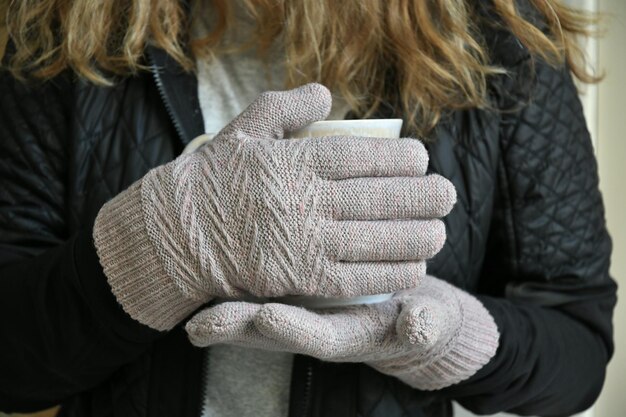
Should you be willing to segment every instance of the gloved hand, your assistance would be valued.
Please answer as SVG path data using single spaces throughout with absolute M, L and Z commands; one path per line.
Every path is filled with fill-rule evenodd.
M 244 302 L 226 302 L 204 310 L 194 316 L 186 325 L 187 334 L 194 345 L 203 347 L 215 344 L 231 344 L 276 351 L 298 353 L 333 362 L 364 362 L 383 373 L 395 376 L 412 387 L 424 390 L 437 390 L 471 377 L 494 356 L 498 346 L 499 334 L 492 316 L 475 297 L 435 277 L 426 276 L 418 288 L 400 291 L 390 300 L 381 304 L 344 307 L 339 309 L 311 311 L 298 307 L 281 304 L 256 304 Z
M 456 199 L 454 187 L 441 176 L 424 176 L 429 158 L 420 141 L 408 139 L 333 137 L 281 140 L 284 132 L 298 129 L 328 116 L 332 98 L 326 88 L 318 84 L 310 84 L 291 91 L 265 93 L 205 146 L 168 164 L 154 169 L 103 207 L 95 221 L 94 238 L 99 258 L 114 294 L 123 307 L 133 318 L 158 330 L 168 330 L 201 305 L 215 297 L 239 298 L 248 295 L 271 297 L 290 295 L 310 295 L 342 297 L 391 292 L 416 285 L 425 272 L 424 260 L 434 255 L 445 241 L 445 228 L 438 218 L 448 213 Z

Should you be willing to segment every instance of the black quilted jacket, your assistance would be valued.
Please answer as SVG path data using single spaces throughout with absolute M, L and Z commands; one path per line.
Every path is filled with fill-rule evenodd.
M 512 72 L 490 80 L 490 97 L 497 110 L 470 110 L 451 113 L 439 126 L 429 144 L 432 170 L 452 180 L 458 191 L 458 203 L 446 220 L 449 238 L 443 250 L 429 265 L 430 272 L 478 296 L 496 319 L 502 337 L 494 359 L 469 380 L 437 392 L 420 392 L 360 364 L 330 364 L 299 356 L 295 358 L 289 416 L 450 416 L 452 399 L 477 412 L 488 413 L 503 410 L 525 414 L 566 415 L 588 407 L 598 395 L 613 348 L 611 317 L 617 290 L 608 273 L 611 244 L 605 226 L 595 159 L 575 88 L 568 72 L 537 62 L 533 73 L 529 53 L 501 29 L 487 36 L 494 60 Z M 152 48 L 145 54 L 152 71 L 121 80 L 112 88 L 97 87 L 66 74 L 43 84 L 22 84 L 5 72 L 0 73 L 0 411 L 28 411 L 62 403 L 62 415 L 76 417 L 103 416 L 129 417 L 162 416 L 200 417 L 203 386 L 203 351 L 190 345 L 180 327 L 164 335 L 139 324 L 123 312 L 110 292 L 90 239 L 92 223 L 101 206 L 152 168 L 173 159 L 203 128 L 194 75 L 183 73 L 162 51 Z M 399 116 L 390 110 L 377 116 Z

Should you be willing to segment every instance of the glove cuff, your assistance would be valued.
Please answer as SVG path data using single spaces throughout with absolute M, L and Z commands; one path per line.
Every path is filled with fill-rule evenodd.
M 169 330 L 203 304 L 201 300 L 195 300 L 185 297 L 166 272 L 148 235 L 143 212 L 140 180 L 102 207 L 95 221 L 93 236 L 98 257 L 113 293 L 124 310 L 134 319 L 145 325 L 160 331 Z
M 499 334 L 496 323 L 491 315 L 479 300 L 464 291 L 454 288 L 458 300 L 461 320 L 458 328 L 441 351 L 418 369 L 406 375 L 405 381 L 417 388 L 424 390 L 438 390 L 457 383 L 469 378 L 490 361 L 495 354 L 499 344 Z

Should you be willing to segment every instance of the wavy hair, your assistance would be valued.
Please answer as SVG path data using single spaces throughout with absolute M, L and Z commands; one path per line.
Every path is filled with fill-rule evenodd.
M 367 117 L 389 102 L 390 92 L 395 92 L 392 104 L 403 113 L 413 133 L 426 135 L 447 110 L 487 106 L 487 78 L 504 70 L 491 64 L 489 52 L 481 35 L 481 25 L 497 25 L 512 32 L 533 55 L 554 65 L 566 63 L 577 78 L 586 83 L 598 80 L 588 71 L 575 37 L 589 35 L 597 22 L 596 17 L 566 6 L 557 0 L 528 0 L 541 17 L 542 28 L 521 13 L 515 0 L 491 0 L 491 9 L 497 17 L 490 22 L 477 9 L 483 0 L 237 0 L 243 2 L 248 14 L 256 20 L 256 28 L 248 46 L 255 45 L 262 56 L 278 38 L 284 43 L 287 88 L 313 81 L 322 83 L 341 95 L 358 116 Z M 130 75 L 142 70 L 144 47 L 149 43 L 164 49 L 187 70 L 194 71 L 194 57 L 206 57 L 218 50 L 225 31 L 234 21 L 229 0 L 199 0 L 196 4 L 211 2 L 214 23 L 212 31 L 204 38 L 190 40 L 190 12 L 181 0 L 0 0 L 0 11 L 4 10 L 6 28 L 17 49 L 5 66 L 15 77 L 48 79 L 69 68 L 95 84 L 109 85 L 119 76 Z

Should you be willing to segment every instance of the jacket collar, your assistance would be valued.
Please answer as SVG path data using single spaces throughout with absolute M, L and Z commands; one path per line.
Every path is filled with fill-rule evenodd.
M 197 79 L 194 74 L 186 71 L 170 56 L 162 49 L 149 45 L 146 51 L 146 55 L 149 63 L 150 69 L 163 102 L 180 139 L 185 145 L 198 136 L 204 133 L 204 123 L 198 100 Z

